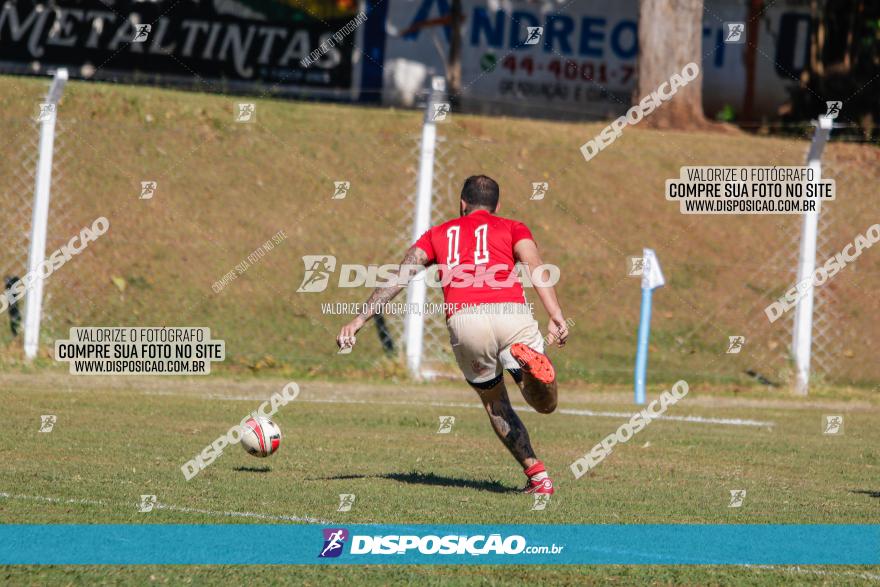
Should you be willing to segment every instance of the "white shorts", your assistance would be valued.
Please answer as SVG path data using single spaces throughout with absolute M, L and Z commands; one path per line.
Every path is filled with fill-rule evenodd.
M 459 367 L 469 383 L 483 383 L 499 377 L 504 369 L 519 369 L 520 365 L 509 352 L 509 347 L 515 343 L 522 343 L 543 354 L 544 349 L 544 341 L 540 333 L 537 321 L 533 317 L 528 305 L 515 303 L 498 303 L 471 306 L 456 312 L 447 321 L 453 352 Z

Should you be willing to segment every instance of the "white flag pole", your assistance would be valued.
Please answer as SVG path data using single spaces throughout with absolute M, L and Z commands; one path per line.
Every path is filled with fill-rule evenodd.
M 642 273 L 641 287 L 642 291 L 639 330 L 638 328 L 636 363 L 634 377 L 634 397 L 635 403 L 640 405 L 646 403 L 646 376 L 653 290 L 664 285 L 665 280 L 655 253 L 652 249 L 645 248 L 643 252 Z
M 794 357 L 796 370 L 795 393 L 799 395 L 807 395 L 809 386 L 814 295 L 813 274 L 815 269 L 818 225 L 818 220 L 821 209 L 821 202 L 816 201 L 816 210 L 804 213 L 799 252 L 797 283 L 808 281 L 806 288 L 797 303 L 792 336 L 792 353 Z M 833 120 L 825 116 L 820 116 L 816 127 L 807 158 L 807 164 L 812 170 L 817 181 L 821 179 L 821 156 L 831 132 Z
M 436 121 L 439 117 L 437 105 L 442 103 L 445 95 L 445 80 L 441 77 L 433 77 L 426 107 L 421 140 L 419 171 L 416 203 L 412 235 L 412 241 L 417 240 L 424 232 L 430 228 L 436 136 Z M 423 273 L 419 277 L 411 280 L 407 287 L 407 306 L 410 310 L 406 315 L 404 334 L 408 372 L 415 379 L 421 378 L 421 361 L 423 352 L 424 318 L 421 311 L 426 299 L 426 282 Z M 447 112 L 440 113 L 445 118 Z M 416 307 L 420 311 L 412 311 Z
M 36 357 L 38 349 L 43 291 L 43 277 L 39 267 L 44 260 L 47 234 L 47 227 L 50 199 L 56 116 L 57 106 L 68 78 L 68 71 L 62 68 L 56 71 L 45 100 L 40 109 L 40 135 L 39 152 L 35 183 L 28 266 L 25 282 L 27 289 L 24 328 L 24 350 L 26 358 L 30 360 Z

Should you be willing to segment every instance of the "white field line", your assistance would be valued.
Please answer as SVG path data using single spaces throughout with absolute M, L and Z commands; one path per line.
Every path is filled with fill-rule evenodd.
M 841 570 L 835 571 L 825 571 L 820 569 L 804 568 L 799 566 L 765 565 L 743 565 L 747 568 L 755 570 L 784 570 L 792 573 L 807 574 L 822 576 L 847 576 L 856 577 L 872 581 L 880 581 L 880 574 L 852 571 Z
M 445 407 L 483 409 L 481 405 L 461 402 L 429 402 L 383 401 L 346 399 L 304 399 L 300 396 L 295 402 L 342 404 L 418 406 Z M 692 423 L 758 427 L 773 427 L 776 422 L 733 418 L 717 418 L 711 417 L 662 415 L 652 419 L 658 420 L 673 421 Z M 637 410 L 630 412 L 616 412 L 561 408 L 555 411 L 560 414 L 591 417 L 630 418 Z M 231 401 L 260 401 L 260 398 L 244 396 L 234 396 L 215 394 L 206 395 L 184 394 L 173 392 L 144 392 L 145 395 L 168 395 L 194 397 Z M 535 412 L 529 406 L 515 405 L 515 409 Z
M 774 426 L 776 422 L 768 421 L 761 421 L 748 419 L 730 418 L 720 418 L 696 416 L 676 416 L 662 415 L 651 419 L 661 420 L 687 422 L 707 424 L 717 424 L 737 426 L 768 427 Z M 576 415 L 604 417 L 617 417 L 630 418 L 635 412 L 596 412 L 588 410 L 566 409 L 559 409 L 561 413 Z
M 176 506 L 159 503 L 154 505 L 154 509 L 166 510 L 183 513 L 193 513 L 209 515 L 216 515 L 228 517 L 241 517 L 271 520 L 276 520 L 303 523 L 330 525 L 334 522 L 317 518 L 280 515 L 263 514 L 251 512 L 221 512 L 209 510 Z
M 445 402 L 430 402 L 426 403 L 397 401 L 380 401 L 337 399 L 297 399 L 297 401 L 312 403 L 372 404 L 421 406 L 426 405 L 434 407 L 457 407 L 482 409 L 482 406 L 468 403 Z M 706 418 L 698 416 L 672 416 L 662 415 L 652 419 L 660 420 L 690 422 L 696 423 L 762 427 L 772 427 L 775 422 L 768 422 L 752 420 L 717 418 Z M 580 416 L 597 417 L 630 418 L 635 412 L 611 412 L 561 408 L 555 411 L 562 414 Z M 515 409 L 535 412 L 530 407 L 517 405 Z
M 328 525 L 334 523 L 329 521 L 310 517 L 264 514 L 252 512 L 219 511 L 175 506 L 156 502 L 153 506 L 154 509 L 185 513 L 220 516 L 225 517 L 240 517 L 301 523 L 323 524 Z M 18 495 L 4 492 L 0 492 L 0 498 L 24 500 L 60 504 L 71 504 L 95 506 L 105 506 L 110 504 L 106 501 L 82 499 L 68 499 L 40 496 Z M 133 502 L 132 507 L 136 510 L 139 504 Z

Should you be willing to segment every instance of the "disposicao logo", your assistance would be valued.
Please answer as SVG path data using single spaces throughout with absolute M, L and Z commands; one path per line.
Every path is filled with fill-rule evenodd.
M 329 529 L 323 529 L 324 543 L 321 553 L 319 554 L 319 558 L 333 558 L 338 557 L 342 554 L 345 541 L 348 539 L 349 534 L 348 530 L 339 528 L 333 528 Z
M 524 536 L 515 534 L 506 536 L 495 533 L 484 535 L 438 535 L 432 534 L 423 536 L 413 535 L 371 535 L 349 534 L 348 530 L 339 528 L 323 529 L 324 545 L 319 558 L 337 557 L 342 554 L 346 541 L 350 541 L 349 554 L 354 556 L 359 555 L 468 555 L 472 556 L 493 555 L 557 555 L 563 552 L 564 546 L 554 544 L 529 546 Z

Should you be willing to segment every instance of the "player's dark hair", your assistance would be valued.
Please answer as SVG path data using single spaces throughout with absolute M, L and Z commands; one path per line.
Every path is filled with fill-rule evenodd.
M 489 177 L 484 175 L 475 175 L 467 178 L 464 183 L 461 193 L 461 198 L 467 205 L 467 210 L 471 211 L 479 209 L 484 209 L 494 212 L 498 205 L 500 194 L 500 189 L 497 183 Z

